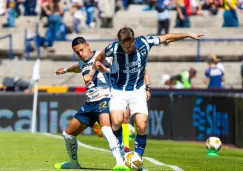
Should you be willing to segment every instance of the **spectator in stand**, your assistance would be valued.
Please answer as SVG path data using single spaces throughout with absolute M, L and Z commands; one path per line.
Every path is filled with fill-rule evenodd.
M 224 8 L 225 10 L 223 15 L 224 19 L 223 27 L 239 27 L 238 14 L 237 15 L 238 6 L 237 8 L 238 3 L 237 5 L 237 0 L 224 0 Z
M 42 4 L 42 8 L 47 15 L 48 17 L 48 30 L 44 41 L 44 45 L 45 47 L 49 47 L 53 46 L 54 41 L 60 39 L 62 39 L 62 31 L 61 33 L 62 25 L 62 17 L 64 13 L 64 7 L 63 3 L 59 0 L 48 0 L 47 2 L 43 3 Z
M 223 72 L 225 72 L 225 68 L 223 64 L 222 64 L 220 60 L 215 54 L 211 54 L 210 56 L 209 54 L 209 58 L 212 58 L 215 62 L 216 63 L 216 67 L 220 68 Z
M 187 71 L 185 71 L 181 73 L 178 75 L 172 77 L 171 79 L 174 80 L 178 81 L 183 84 L 184 88 L 187 89 L 194 88 L 194 87 L 191 82 L 191 80 L 195 77 L 197 72 L 196 69 L 192 68 L 191 68 Z
M 216 67 L 222 70 L 225 75 L 225 70 L 224 66 L 220 61 L 220 60 L 216 55 L 212 54 L 208 56 L 210 57 L 208 58 L 212 58 L 216 64 Z M 222 88 L 223 87 L 225 87 L 225 85 L 223 81 L 221 83 Z
M 168 89 L 183 89 L 184 87 L 183 83 L 179 81 L 174 77 L 172 77 L 167 74 L 166 74 L 162 76 L 162 80 L 161 81 L 164 86 L 165 84 L 165 88 Z
M 4 77 L 3 82 L 3 84 L 5 91 L 10 91 L 19 92 L 30 93 L 32 88 L 32 84 L 29 82 L 23 80 L 23 79 L 16 77 Z
M 144 10 L 143 8 L 143 11 L 149 11 L 153 10 L 153 9 L 156 4 L 156 1 L 158 0 L 148 0 L 147 2 L 148 4 L 148 8 L 147 6 Z
M 73 17 L 74 17 L 73 24 L 73 29 L 75 33 L 80 33 L 81 29 L 85 26 L 85 22 L 84 24 L 85 19 L 82 8 L 84 7 L 83 2 L 82 0 L 73 0 L 71 3 L 71 5 L 70 12 Z
M 177 6 L 176 8 L 177 12 L 176 23 L 175 27 L 178 28 L 186 28 L 190 27 L 190 21 L 189 17 L 187 13 L 187 9 L 189 5 L 189 0 L 177 0 Z
M 5 15 L 7 16 L 7 23 L 5 23 L 1 26 L 5 28 L 8 27 L 15 27 L 15 22 L 16 14 L 15 7 L 16 3 L 15 0 L 5 0 L 4 3 L 6 7 L 6 11 Z
M 94 12 L 97 8 L 97 6 L 98 0 L 84 0 L 84 5 L 86 13 L 87 18 L 86 19 L 86 23 L 89 27 L 93 28 L 95 25 L 94 16 Z
M 223 6 L 223 0 L 206 0 L 206 1 L 203 8 L 208 10 L 211 15 L 217 15 L 218 13 L 218 8 Z
M 197 15 L 201 16 L 204 15 L 200 12 L 202 8 L 202 5 L 200 0 L 187 0 L 189 1 L 188 4 L 189 2 L 187 9 L 187 15 L 190 15 L 188 16 L 193 15 Z
M 101 24 L 101 28 L 112 28 L 113 26 L 113 19 L 115 12 L 115 0 L 99 0 L 98 3 L 98 8 L 100 12 Z
M 208 65 L 209 66 L 206 70 L 205 73 L 205 77 L 203 81 L 208 87 L 209 88 L 223 88 L 221 82 L 225 82 L 224 73 L 221 69 L 216 66 L 217 65 L 217 61 L 216 63 L 213 58 L 209 57 L 208 61 L 207 59 Z
M 17 0 L 16 3 L 16 8 L 15 8 L 18 15 L 19 17 L 21 14 L 20 6 L 23 5 L 24 9 L 24 16 L 35 16 L 36 14 L 35 9 L 37 4 L 37 0 Z
M 157 0 L 156 5 L 156 9 L 158 12 L 158 30 L 157 35 L 161 35 L 162 30 L 166 31 L 164 33 L 164 34 L 168 34 L 169 32 L 170 21 L 169 16 L 169 5 L 171 4 L 171 0 Z
M 0 16 L 4 16 L 6 10 L 6 6 L 5 1 L 7 0 L 0 0 Z
M 243 0 L 239 0 L 238 3 L 238 8 L 242 10 L 243 10 Z

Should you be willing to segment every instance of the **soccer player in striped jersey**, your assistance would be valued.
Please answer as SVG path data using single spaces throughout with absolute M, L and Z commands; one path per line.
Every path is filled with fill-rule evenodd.
M 57 169 L 81 169 L 80 165 L 78 161 L 77 150 L 78 149 L 76 136 L 80 134 L 84 130 L 88 127 L 92 127 L 97 120 L 101 126 L 101 130 L 104 136 L 107 140 L 110 148 L 113 155 L 116 160 L 116 165 L 112 170 L 124 170 L 128 171 L 130 170 L 125 164 L 119 148 L 119 144 L 111 129 L 108 103 L 110 99 L 110 85 L 107 73 L 104 73 L 97 71 L 94 76 L 90 84 L 86 86 L 86 93 L 87 101 L 79 110 L 74 116 L 67 128 L 63 132 L 63 136 L 66 143 L 66 147 L 70 160 L 69 162 L 61 163 L 57 163 L 53 166 Z M 83 37 L 76 37 L 72 42 L 72 47 L 75 52 L 80 59 L 79 63 L 72 66 L 68 68 L 59 68 L 56 72 L 57 75 L 63 74 L 69 72 L 80 73 L 84 76 L 86 74 L 90 72 L 95 61 L 95 59 L 98 54 L 96 51 L 91 51 L 89 45 Z M 107 58 L 104 63 L 107 67 L 111 61 Z
M 145 151 L 146 141 L 146 125 L 148 117 L 148 113 L 145 90 L 143 87 L 144 82 L 144 78 L 145 68 L 147 64 L 148 53 L 152 47 L 164 43 L 168 43 L 176 41 L 182 39 L 186 38 L 199 39 L 203 36 L 202 34 L 186 33 L 181 33 L 169 34 L 154 36 L 140 36 L 136 38 L 133 30 L 129 27 L 125 27 L 120 29 L 117 35 L 118 41 L 116 41 L 107 46 L 96 58 L 96 61 L 100 61 L 102 63 L 108 57 L 113 57 L 114 62 L 118 64 L 118 71 L 116 75 L 116 79 L 112 86 L 111 93 L 110 108 L 111 114 L 112 128 L 115 135 L 118 139 L 121 144 L 122 140 L 122 131 L 121 127 L 123 120 L 123 114 L 125 111 L 128 104 L 133 118 L 135 122 L 137 131 L 137 135 L 135 139 L 135 151 L 139 153 L 142 157 Z M 96 65 L 93 65 L 93 69 L 87 74 L 84 77 L 85 82 L 89 85 L 97 70 Z M 147 169 L 141 168 L 142 171 Z

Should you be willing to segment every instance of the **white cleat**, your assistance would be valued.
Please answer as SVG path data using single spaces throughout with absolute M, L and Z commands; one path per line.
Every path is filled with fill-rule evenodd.
M 81 168 L 80 164 L 76 163 L 78 164 L 73 165 L 69 162 L 65 162 L 63 163 L 56 163 L 54 166 L 55 169 L 81 169 Z

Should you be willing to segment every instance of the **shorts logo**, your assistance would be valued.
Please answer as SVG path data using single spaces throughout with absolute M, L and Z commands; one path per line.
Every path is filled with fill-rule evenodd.
M 99 110 L 101 111 L 107 108 L 107 101 L 104 101 L 100 103 L 99 106 Z

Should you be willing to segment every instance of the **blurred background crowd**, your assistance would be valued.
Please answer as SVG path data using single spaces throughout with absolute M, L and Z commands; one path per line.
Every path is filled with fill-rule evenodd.
M 64 56 L 67 50 L 63 47 L 71 45 L 58 43 L 54 47 L 55 41 L 64 41 L 69 40 L 78 35 L 100 39 L 105 38 L 110 38 L 115 39 L 116 30 L 121 26 L 136 24 L 134 18 L 140 22 L 137 27 L 143 35 L 166 34 L 174 31 L 173 29 L 183 29 L 183 32 L 200 31 L 200 27 L 202 32 L 213 30 L 209 36 L 215 38 L 235 36 L 234 38 L 242 38 L 240 27 L 241 21 L 239 15 L 243 14 L 243 0 L 0 0 L 0 13 L 2 26 L 1 31 L 5 33 L 4 29 L 9 30 L 20 27 L 22 23 L 16 24 L 16 22 L 22 18 L 29 17 L 34 17 L 44 33 L 40 35 L 40 44 L 42 48 L 61 52 L 55 56 Z M 238 82 L 243 76 L 243 61 L 242 55 L 243 51 L 235 46 L 242 47 L 241 42 L 237 44 L 234 41 L 235 45 L 227 46 L 231 50 L 230 54 L 235 54 L 235 50 L 239 55 L 235 58 L 226 59 L 227 62 L 232 62 L 235 64 L 228 63 L 225 70 L 224 63 L 225 57 L 227 53 L 223 52 L 227 48 L 217 48 L 224 55 L 218 54 L 211 49 L 204 52 L 204 59 L 200 61 L 200 67 L 195 63 L 186 64 L 187 59 L 177 60 L 179 66 L 184 66 L 179 70 L 175 67 L 171 67 L 173 72 L 165 69 L 156 75 L 151 68 L 150 74 L 155 87 L 185 89 L 208 87 L 209 88 L 241 88 L 242 82 L 236 86 L 234 81 L 227 82 L 228 78 L 232 79 L 233 71 L 236 67 L 235 62 L 237 62 L 237 73 L 234 73 Z M 24 80 L 18 78 L 13 74 L 8 75 L 0 74 L 3 86 L 7 87 L 11 85 L 17 86 L 24 83 L 23 88 L 11 88 L 11 90 L 21 91 L 27 89 L 31 89 L 30 81 L 22 82 L 29 79 L 30 76 L 24 76 Z M 165 44 L 162 48 L 167 48 L 171 54 L 180 48 L 181 50 L 174 56 L 183 56 L 183 52 L 193 48 L 190 43 L 185 43 L 187 48 L 174 46 Z M 222 33 L 214 30 L 214 26 L 210 27 L 207 26 L 215 22 L 220 23 Z M 104 44 L 95 44 L 94 48 L 101 51 L 109 41 Z M 159 60 L 154 63 L 148 64 L 152 68 L 160 62 L 170 62 L 170 60 L 163 59 L 162 61 Z M 196 20 L 201 21 L 195 30 L 193 25 Z M 226 31 L 222 31 L 226 28 L 236 29 L 236 31 L 230 30 L 228 36 Z M 62 80 L 56 85 L 68 85 L 68 83 Z M 52 81 L 46 81 L 43 84 L 55 85 Z M 119 20 L 127 13 L 128 17 L 123 20 Z M 54 69 L 54 62 L 52 61 L 49 67 Z M 0 65 L 0 71 L 5 70 L 4 65 Z M 36 50 L 31 43 L 29 49 Z M 66 80 L 75 79 L 75 76 L 71 76 Z M 220 15 L 221 20 L 218 22 L 219 18 L 213 18 Z M 199 19 L 205 17 L 208 22 Z M 209 48 L 213 44 L 204 44 Z M 78 86 L 77 83 L 69 83 L 74 86 Z M 193 83 L 194 78 L 197 78 L 196 84 Z M 116 15 L 122 10 L 121 16 Z M 157 50 L 155 56 L 160 54 Z M 151 14 L 156 12 L 156 16 Z M 73 61 L 69 57 L 68 61 Z M 240 66 L 238 61 L 242 61 Z M 132 21 L 128 21 L 130 17 Z M 101 29 L 109 29 L 106 31 Z M 100 34 L 95 37 L 98 32 Z M 71 52 L 71 48 L 67 49 Z M 147 27 L 146 22 L 149 23 Z

